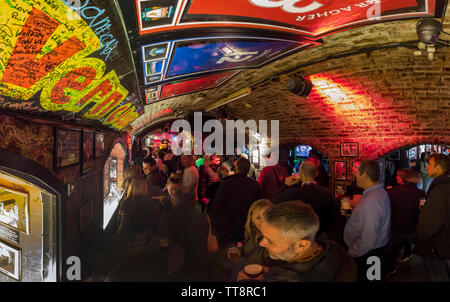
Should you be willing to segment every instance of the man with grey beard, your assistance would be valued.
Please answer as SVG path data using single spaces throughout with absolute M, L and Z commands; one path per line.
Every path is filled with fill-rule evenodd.
M 356 280 L 357 270 L 355 261 L 337 244 L 331 241 L 322 241 L 316 240 L 316 234 L 319 228 L 319 219 L 311 206 L 300 201 L 291 201 L 278 204 L 266 211 L 261 226 L 261 232 L 264 237 L 259 244 L 267 249 L 271 258 L 279 261 L 263 276 L 262 281 L 269 282 L 350 282 Z

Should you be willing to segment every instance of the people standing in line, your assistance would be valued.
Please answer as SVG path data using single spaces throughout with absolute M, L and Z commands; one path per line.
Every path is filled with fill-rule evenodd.
M 380 170 L 377 161 L 373 160 L 362 160 L 355 174 L 358 187 L 365 189 L 360 202 L 354 209 L 346 223 L 344 230 L 344 240 L 349 248 L 348 253 L 355 259 L 358 266 L 358 281 L 367 281 L 366 273 L 368 268 L 367 259 L 371 256 L 376 256 L 380 258 L 382 266 L 381 269 L 381 277 L 384 278 L 387 274 L 387 247 L 389 238 L 391 222 L 391 211 L 389 195 L 384 189 L 383 183 L 379 183 L 380 177 Z
M 414 252 L 422 256 L 424 259 L 428 275 L 430 281 L 450 281 L 450 158 L 444 154 L 430 155 L 428 167 L 426 168 L 429 176 L 434 178 L 426 195 L 426 202 L 420 211 L 415 236 L 416 246 Z
M 275 165 L 271 166 L 267 166 L 263 168 L 259 176 L 258 181 L 260 185 L 262 193 L 264 198 L 271 199 L 278 189 L 282 187 L 285 181 L 285 178 L 289 176 L 288 169 L 284 166 L 278 161 Z M 271 157 L 271 153 L 270 151 L 265 154 L 266 161 L 270 164 Z
M 345 251 L 342 247 L 332 241 L 324 241 L 316 239 L 316 234 L 319 228 L 319 219 L 311 206 L 300 201 L 291 201 L 278 204 L 265 211 L 260 228 L 263 238 L 260 242 L 261 247 L 266 248 L 271 258 L 278 261 L 273 264 L 262 278 L 263 282 L 348 282 L 355 281 L 357 268 L 355 262 Z
M 244 235 L 245 223 L 248 211 L 253 202 L 261 198 L 261 193 L 259 185 L 257 182 L 247 177 L 250 166 L 250 162 L 246 158 L 241 158 L 236 161 L 235 170 L 235 174 L 229 176 L 224 179 L 217 190 L 212 208 L 210 217 L 213 230 L 213 234 L 217 237 L 219 248 L 223 248 L 230 244 L 244 241 Z
M 394 269 L 396 265 L 395 262 L 402 263 L 408 261 L 412 258 L 412 245 L 413 233 L 416 227 L 418 219 L 420 199 L 424 197 L 425 195 L 423 191 L 418 189 L 415 182 L 418 175 L 413 169 L 402 169 L 397 171 L 396 181 L 399 184 L 388 191 L 391 203 L 391 246 L 389 251 L 391 268 Z M 403 248 L 403 256 L 398 255 Z

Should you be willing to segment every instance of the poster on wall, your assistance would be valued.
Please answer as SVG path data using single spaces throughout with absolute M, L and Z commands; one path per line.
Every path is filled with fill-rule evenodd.
M 141 30 L 160 27 L 166 25 L 175 25 L 175 15 L 178 10 L 180 0 L 136 0 L 139 24 Z
M 55 141 L 56 145 L 55 168 L 56 170 L 62 168 L 79 164 L 80 160 L 80 148 L 81 132 L 78 130 L 57 128 Z
M 0 223 L 1 223 L 11 228 L 29 234 L 29 198 L 28 194 L 0 186 Z
M 141 47 L 143 62 L 144 80 L 145 84 L 155 84 L 163 81 L 210 72 L 238 69 L 257 68 L 261 67 L 283 57 L 312 45 L 301 41 L 292 41 L 280 39 L 273 39 L 257 37 L 245 37 L 229 36 L 227 37 L 207 37 L 203 38 L 168 41 L 168 51 L 166 56 L 150 61 L 146 61 L 149 57 L 147 50 L 162 44 L 162 43 L 146 45 Z
M 104 135 L 103 133 L 97 133 L 96 131 L 95 136 L 95 158 L 103 156 L 105 152 L 105 148 Z
M 364 25 L 382 21 L 410 18 L 440 16 L 441 12 L 435 10 L 443 8 L 443 0 L 404 0 L 400 1 L 384 0 L 279 0 L 234 0 L 230 6 L 230 0 L 183 0 L 180 14 L 176 13 L 175 23 L 159 27 L 138 28 L 141 35 L 177 29 L 216 27 L 235 27 L 287 32 L 312 37 L 319 37 L 345 28 Z
M 347 162 L 343 161 L 336 161 L 335 164 L 334 170 L 335 180 L 340 180 L 345 181 L 347 176 Z
M 117 159 L 112 159 L 111 157 L 109 164 L 109 178 L 112 179 L 116 179 L 117 177 Z
M 82 142 L 83 146 L 82 151 L 82 173 L 84 174 L 92 170 L 95 165 L 94 147 L 95 143 L 94 138 L 94 132 L 90 131 L 83 131 L 82 136 Z
M 0 272 L 19 281 L 20 279 L 21 256 L 21 252 L 20 250 L 5 243 L 0 240 Z

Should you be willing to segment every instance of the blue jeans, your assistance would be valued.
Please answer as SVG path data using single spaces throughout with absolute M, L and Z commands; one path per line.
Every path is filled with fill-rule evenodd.
M 450 282 L 450 260 L 438 258 L 436 257 L 423 257 L 424 259 L 425 265 L 427 269 L 428 277 L 430 282 Z

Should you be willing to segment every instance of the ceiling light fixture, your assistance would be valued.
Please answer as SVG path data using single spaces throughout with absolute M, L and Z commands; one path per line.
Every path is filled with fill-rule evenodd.
M 224 98 L 223 98 L 216 102 L 208 106 L 205 110 L 205 112 L 207 112 L 217 108 L 234 101 L 246 96 L 250 95 L 251 91 L 251 88 L 244 88 L 233 93 Z

